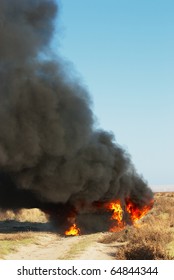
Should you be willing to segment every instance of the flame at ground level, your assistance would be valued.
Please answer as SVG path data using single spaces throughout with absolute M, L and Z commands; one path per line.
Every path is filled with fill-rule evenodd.
M 127 198 L 123 204 L 120 200 L 114 200 L 110 202 L 104 202 L 106 203 L 98 202 L 94 203 L 92 207 L 93 211 L 96 210 L 96 212 L 100 210 L 104 213 L 109 212 L 110 214 L 110 226 L 107 231 L 114 232 L 119 231 L 123 229 L 127 224 L 131 224 L 133 225 L 139 220 L 147 214 L 147 213 L 153 206 L 154 201 L 152 199 L 149 204 L 142 207 L 140 207 L 133 202 L 128 198 Z M 82 234 L 81 233 L 80 229 L 77 225 L 76 223 L 76 219 L 74 216 L 74 221 L 72 225 L 70 226 L 68 230 L 65 231 L 65 235 L 69 235 L 73 236 Z
M 154 201 L 152 199 L 149 204 L 144 206 L 145 207 L 139 208 L 132 202 L 128 199 L 126 205 L 126 210 L 130 215 L 130 217 L 133 223 L 134 223 L 139 220 L 147 214 L 148 212 L 153 206 Z
M 113 225 L 110 227 L 109 231 L 114 232 L 115 232 L 122 229 L 123 228 L 125 223 L 124 222 L 124 217 L 123 219 L 124 212 L 121 205 L 121 201 L 117 200 L 115 201 L 113 201 L 105 204 L 105 208 L 112 212 L 112 215 L 110 219 L 113 221 Z M 114 222 L 116 222 L 117 221 L 116 225 Z
M 71 236 L 76 236 L 80 234 L 80 230 L 75 223 L 71 226 L 70 227 L 69 229 L 65 231 L 65 235 L 69 236 L 73 235 Z

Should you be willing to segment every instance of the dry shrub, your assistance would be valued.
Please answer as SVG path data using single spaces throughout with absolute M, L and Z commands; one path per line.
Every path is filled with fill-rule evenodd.
M 36 208 L 32 209 L 23 209 L 16 211 L 9 210 L 5 211 L 0 211 L 0 221 L 9 220 L 16 220 L 22 222 L 47 222 L 47 219 L 45 214 L 40 210 Z
M 126 226 L 126 228 L 120 231 L 113 233 L 111 233 L 101 238 L 99 242 L 107 244 L 117 241 L 118 242 L 137 242 L 139 239 L 142 240 L 142 238 L 146 241 L 150 239 L 153 242 L 158 242 L 163 243 L 170 242 L 172 238 L 172 233 L 170 230 L 170 228 L 168 220 L 163 221 L 160 219 L 150 215 L 146 217 L 146 218 L 135 225 L 133 226 Z
M 0 242 L 3 241 L 20 241 L 20 240 L 33 238 L 34 235 L 35 237 L 35 233 L 31 232 L 21 232 L 17 233 L 12 233 L 0 234 Z
M 170 219 L 170 226 L 171 228 L 174 227 L 174 212 L 172 212 Z
M 155 201 L 153 211 L 154 209 L 155 214 L 168 213 L 170 217 L 170 215 L 171 215 L 173 211 L 174 199 L 174 193 L 166 193 L 166 194 L 159 196 L 160 195 L 155 195 Z
M 98 242 L 106 244 L 110 244 L 116 241 L 120 242 L 124 242 L 125 240 L 125 238 L 121 238 L 126 235 L 127 229 L 125 229 L 120 231 L 112 233 L 111 232 L 106 235 L 106 234 L 99 239 Z
M 134 244 L 129 243 L 129 245 L 124 246 L 119 249 L 116 255 L 116 258 L 120 260 L 173 260 L 174 258 L 171 256 L 169 254 L 158 242 L 157 244 L 150 242 L 152 241 L 149 241 L 145 243 L 141 242 L 140 244 L 139 242 Z
M 32 209 L 21 209 L 21 210 L 17 212 L 15 219 L 18 221 L 22 222 L 26 221 L 31 222 L 47 222 L 47 219 L 45 214 L 40 210 L 36 208 Z
M 15 217 L 15 213 L 13 211 L 9 210 L 6 211 L 4 210 L 5 211 L 1 210 L 0 213 L 0 221 L 9 220 L 13 220 Z
M 131 230 L 127 231 L 127 233 L 122 236 L 122 241 L 128 241 L 128 243 L 123 247 L 119 248 L 117 253 L 116 254 L 116 258 L 118 259 L 133 260 L 144 260 L 152 260 L 163 259 L 167 260 L 172 258 L 169 254 L 166 248 L 166 245 L 170 243 L 172 241 L 173 237 L 173 236 L 172 232 L 165 228 L 165 226 L 161 227 L 161 225 L 159 225 L 152 227 L 150 225 L 146 224 L 145 225 L 139 228 L 132 228 Z
M 148 222 L 140 224 L 137 228 L 133 227 L 126 230 L 124 232 L 120 239 L 118 237 L 118 241 L 129 241 L 126 245 L 119 248 L 116 254 L 116 259 L 135 260 L 167 260 L 174 259 L 169 254 L 167 250 L 167 246 L 174 238 L 174 234 L 168 226 L 168 221 L 162 221 L 152 216 L 148 221 Z
M 174 197 L 173 193 L 159 193 L 155 195 L 155 201 L 153 209 L 142 219 L 134 226 L 127 226 L 124 230 L 115 233 L 111 233 L 100 240 L 100 242 L 105 243 L 111 243 L 117 241 L 120 245 L 117 250 L 116 257 L 118 259 L 130 260 L 137 259 L 150 259 L 154 260 L 159 259 L 163 260 L 173 259 L 173 251 L 169 248 L 171 248 L 174 241 L 174 213 L 173 209 L 174 201 Z M 171 252 L 172 256 L 168 254 Z

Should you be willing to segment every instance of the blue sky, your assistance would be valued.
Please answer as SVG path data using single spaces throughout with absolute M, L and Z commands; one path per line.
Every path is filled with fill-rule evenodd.
M 69 0 L 56 1 L 60 4 L 60 14 L 56 23 L 58 32 L 54 42 L 55 49 L 64 59 L 69 61 L 84 85 L 90 93 L 93 104 L 93 110 L 98 120 L 99 126 L 106 130 L 114 133 L 117 143 L 124 147 L 131 156 L 133 162 L 138 172 L 148 181 L 149 185 L 174 185 L 174 131 L 173 127 L 174 111 L 174 1 L 165 0 Z

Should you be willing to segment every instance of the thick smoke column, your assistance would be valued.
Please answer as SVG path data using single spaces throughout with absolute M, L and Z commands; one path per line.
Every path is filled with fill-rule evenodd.
M 77 81 L 73 81 L 65 72 L 61 61 L 57 58 L 51 59 L 50 43 L 54 30 L 54 22 L 58 9 L 55 0 L 0 0 L 0 7 L 0 207 L 5 208 L 38 207 L 43 208 L 47 205 L 62 205 L 71 205 L 78 209 L 79 204 L 88 205 L 96 201 L 108 201 L 113 198 L 122 198 L 129 197 L 139 205 L 143 205 L 151 199 L 152 193 L 142 178 L 137 175 L 129 157 L 123 149 L 115 143 L 113 135 L 105 131 L 95 129 L 94 117 L 90 105 L 90 99 L 86 90 Z

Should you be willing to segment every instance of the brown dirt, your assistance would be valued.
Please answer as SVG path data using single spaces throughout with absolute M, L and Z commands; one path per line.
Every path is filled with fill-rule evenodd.
M 108 233 L 101 233 L 88 235 L 69 237 L 62 237 L 58 235 L 50 233 L 42 233 L 38 235 L 37 241 L 32 244 L 24 245 L 20 246 L 16 252 L 6 255 L 3 259 L 10 260 L 48 260 L 65 259 L 98 260 L 109 260 L 114 259 L 115 252 L 117 244 L 112 243 L 112 245 L 108 244 L 104 244 L 97 242 L 105 235 Z

